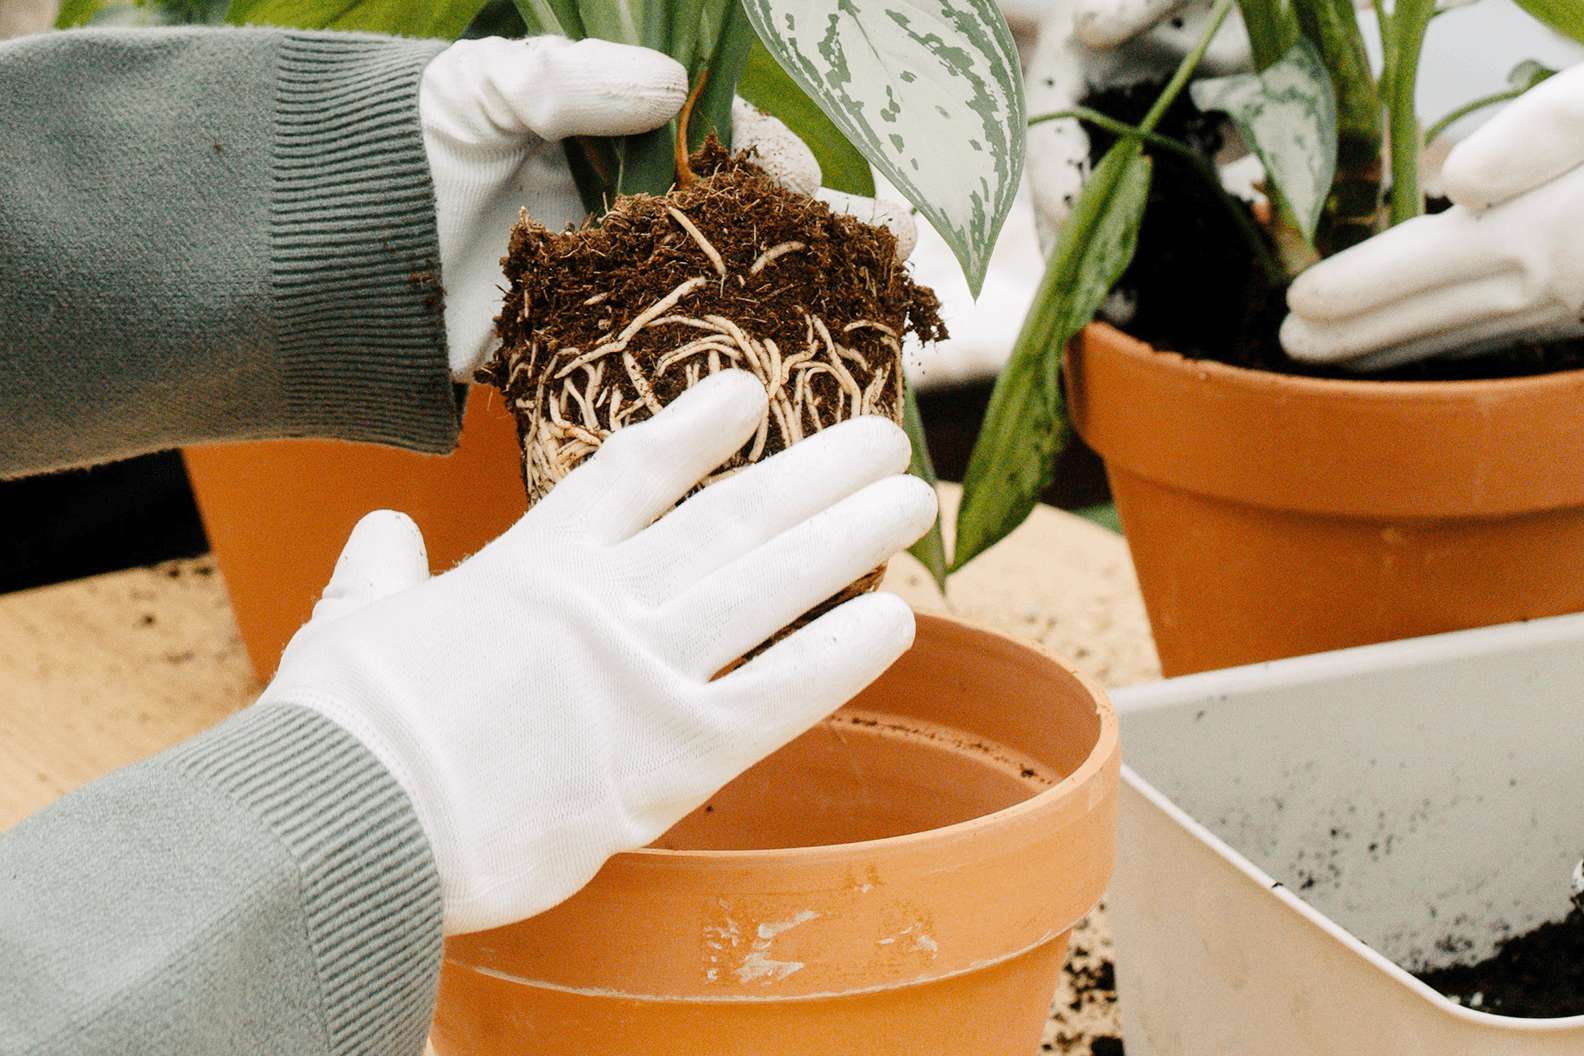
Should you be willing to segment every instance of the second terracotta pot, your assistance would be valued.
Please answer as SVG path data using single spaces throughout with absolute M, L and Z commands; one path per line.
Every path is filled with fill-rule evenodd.
M 1244 369 L 1159 352 L 1106 325 L 1093 325 L 1068 350 L 1066 377 L 1073 424 L 1103 457 L 1167 676 L 1387 640 L 1584 610 L 1584 371 L 1491 381 L 1391 382 L 1312 379 Z
M 1097 687 L 1034 649 L 949 620 L 920 616 L 917 644 L 881 680 L 831 719 L 739 778 L 650 849 L 616 856 L 583 891 L 548 912 L 518 925 L 448 940 L 433 1040 L 441 1056 L 588 1056 L 608 1053 L 623 1056 L 1017 1056 L 1036 1052 L 1072 927 L 1100 899 L 1112 869 L 1119 760 L 1115 717 Z

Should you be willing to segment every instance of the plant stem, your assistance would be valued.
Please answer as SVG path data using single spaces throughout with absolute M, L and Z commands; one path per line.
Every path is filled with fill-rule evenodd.
M 1425 208 L 1419 180 L 1419 163 L 1424 141 L 1418 121 L 1415 103 L 1417 75 L 1426 30 L 1434 9 L 1434 0 L 1397 0 L 1392 17 L 1392 58 L 1390 62 L 1391 78 L 1388 112 L 1390 127 L 1392 179 L 1391 198 L 1391 223 L 1395 225 L 1422 214 Z
M 1324 255 L 1331 255 L 1365 240 L 1376 231 L 1381 199 L 1381 151 L 1384 134 L 1381 97 L 1371 67 L 1352 0 L 1296 0 L 1294 9 L 1303 32 L 1318 50 L 1331 79 L 1337 104 L 1338 130 L 1337 166 L 1315 246 Z
M 1425 133 L 1424 139 L 1427 144 L 1434 141 L 1442 135 L 1452 126 L 1465 117 L 1488 107 L 1518 98 L 1526 89 L 1514 88 L 1476 99 L 1453 110 L 1431 126 Z
M 1184 56 L 1173 75 L 1139 125 L 1140 132 L 1152 133 L 1159 122 L 1188 84 L 1200 64 L 1214 37 L 1230 13 L 1234 0 L 1217 0 L 1204 30 L 1194 49 Z
M 693 87 L 678 115 L 674 147 L 674 159 L 677 186 L 687 187 L 698 178 L 689 165 L 688 129 L 693 110 L 709 79 L 710 67 L 704 66 L 700 71 Z
M 1030 127 L 1049 121 L 1061 119 L 1077 119 L 1093 125 L 1121 138 L 1132 137 L 1181 159 L 1211 188 L 1236 226 L 1269 282 L 1279 284 L 1285 278 L 1285 273 L 1254 221 L 1244 203 L 1226 190 L 1213 164 L 1201 154 L 1182 141 L 1117 120 L 1099 111 L 1080 106 L 1071 109 L 1039 115 L 1027 121 Z
M 1238 0 L 1251 46 L 1256 70 L 1263 70 L 1278 61 L 1297 42 L 1298 26 L 1292 11 L 1283 0 Z
M 757 36 L 739 0 L 731 0 L 723 13 L 723 23 L 710 53 L 699 55 L 700 62 L 711 70 L 710 82 L 701 95 L 696 107 L 696 117 L 688 137 L 687 150 L 695 150 L 713 132 L 724 146 L 732 148 L 731 112 L 738 84 L 747 65 L 749 53 Z

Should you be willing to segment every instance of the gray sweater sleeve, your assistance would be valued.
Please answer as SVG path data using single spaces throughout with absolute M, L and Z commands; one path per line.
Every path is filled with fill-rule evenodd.
M 376 759 L 342 728 L 307 710 L 285 705 L 249 709 L 201 737 L 83 788 L 0 837 L 0 1052 L 8 1056 L 104 1056 L 133 1053 L 167 1056 L 352 1056 L 414 1056 L 422 1050 L 432 1011 L 441 950 L 440 886 L 426 839 L 402 790 Z
M 441 452 L 454 446 L 460 408 L 447 370 L 432 187 L 417 114 L 417 82 L 441 42 L 258 29 L 182 29 L 56 32 L 0 44 L 0 478 L 193 443 L 262 437 L 325 436 Z

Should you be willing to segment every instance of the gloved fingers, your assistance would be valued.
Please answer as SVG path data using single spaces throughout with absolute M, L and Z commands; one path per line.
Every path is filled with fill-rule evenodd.
M 1505 265 L 1483 228 L 1465 211 L 1454 207 L 1446 213 L 1409 220 L 1307 270 L 1294 281 L 1288 292 L 1288 306 L 1297 314 L 1316 321 L 1345 321 L 1413 295 L 1477 279 Z
M 1077 38 L 1088 47 L 1103 50 L 1113 49 L 1131 40 L 1165 19 L 1177 14 L 1196 0 L 1077 0 L 1074 6 L 1074 27 Z
M 871 416 L 836 424 L 754 466 L 695 495 L 624 545 L 638 566 L 653 569 L 652 594 L 657 603 L 874 482 L 906 470 L 910 460 L 910 444 L 904 432 L 888 419 Z
M 353 528 L 338 559 L 331 577 L 313 611 L 314 621 L 334 619 L 377 600 L 418 584 L 429 578 L 428 558 L 422 534 L 415 522 L 405 514 L 390 510 L 376 510 L 363 516 Z
M 661 628 L 679 628 L 674 646 L 677 662 L 694 675 L 707 678 L 921 537 L 937 515 L 935 494 L 927 484 L 911 476 L 893 476 L 867 486 L 711 573 L 657 609 Z
M 867 224 L 886 227 L 896 239 L 896 257 L 899 262 L 905 262 L 917 246 L 917 227 L 911 209 L 905 205 L 884 199 L 860 196 L 821 187 L 814 196 L 831 207 L 834 212 L 850 215 Z
M 687 94 L 686 72 L 678 62 L 657 51 L 595 39 L 572 41 L 552 35 L 516 40 L 497 38 L 457 41 L 438 56 L 425 70 L 420 93 L 420 112 L 426 124 L 466 144 L 485 147 L 522 146 L 526 136 L 552 141 L 576 135 L 613 136 L 644 132 L 663 125 L 677 114 Z
M 1553 76 L 1518 98 L 1451 151 L 1442 170 L 1445 193 L 1456 203 L 1477 210 L 1496 205 L 1543 184 L 1584 163 L 1584 65 Z
M 612 544 L 627 540 L 677 503 L 691 489 L 749 441 L 767 412 L 768 400 L 763 384 L 744 370 L 724 370 L 705 379 L 681 395 L 651 419 L 616 431 L 589 460 L 561 481 L 527 516 L 554 519 L 593 539 Z
M 869 686 L 912 646 L 915 634 L 915 614 L 896 594 L 880 592 L 854 598 L 824 614 L 707 688 L 722 722 L 736 732 L 726 743 L 743 753 L 729 763 L 736 770 L 745 769 L 806 731 Z
M 732 121 L 733 150 L 753 149 L 755 163 L 780 184 L 795 193 L 813 195 L 820 185 L 821 169 L 814 155 L 807 145 L 780 120 L 759 110 L 739 97 L 733 102 Z
M 1281 342 L 1287 354 L 1298 361 L 1324 363 L 1343 362 L 1386 349 L 1408 348 L 1444 350 L 1466 340 L 1473 340 L 1485 327 L 1505 328 L 1523 325 L 1539 306 L 1536 291 L 1520 270 L 1504 270 L 1469 281 L 1419 293 L 1344 319 L 1317 319 L 1298 313 L 1289 315 L 1281 329 Z
M 1475 357 L 1509 348 L 1518 340 L 1553 340 L 1572 339 L 1584 334 L 1584 325 L 1563 306 L 1552 304 L 1525 312 L 1484 321 L 1358 357 L 1340 364 L 1345 369 L 1361 373 L 1376 372 L 1431 358 L 1460 359 Z

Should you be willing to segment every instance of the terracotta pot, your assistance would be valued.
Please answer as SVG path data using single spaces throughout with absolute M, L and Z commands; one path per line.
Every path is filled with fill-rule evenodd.
M 615 856 L 585 890 L 539 918 L 448 941 L 433 1040 L 442 1056 L 551 1056 L 708 1054 L 712 1056 L 980 1056 L 1036 1052 L 1072 926 L 1098 902 L 1111 871 L 1119 759 L 1115 718 L 1099 689 L 1055 660 L 1003 637 L 941 618 L 920 616 L 918 643 L 886 676 L 833 718 L 744 775 L 647 850 Z
M 1311 379 L 1249 370 L 1158 352 L 1108 326 L 1087 328 L 1068 352 L 1066 377 L 1073 422 L 1083 438 L 1103 456 L 1167 676 L 1584 609 L 1584 371 L 1503 380 L 1417 383 Z
M 492 388 L 474 387 L 469 396 L 459 448 L 446 458 L 368 444 L 297 440 L 218 445 L 186 449 L 184 456 L 208 539 L 227 586 L 238 625 L 256 672 L 262 681 L 272 674 L 286 642 L 308 617 L 354 523 L 373 508 L 393 508 L 412 515 L 425 534 L 432 568 L 443 571 L 506 529 L 526 510 L 515 423 Z

